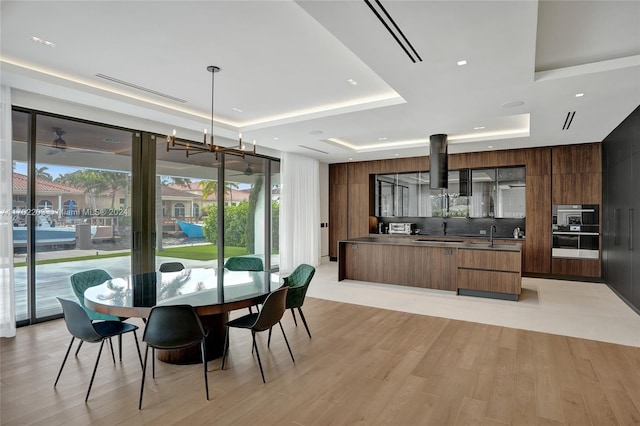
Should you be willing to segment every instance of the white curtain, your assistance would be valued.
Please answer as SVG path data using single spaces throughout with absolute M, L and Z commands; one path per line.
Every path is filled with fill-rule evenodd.
M 280 272 L 287 273 L 292 272 L 300 263 L 306 263 L 316 267 L 319 263 L 320 251 L 320 202 L 319 179 L 319 161 L 291 153 L 284 153 L 281 159 L 281 193 L 280 216 Z
M 10 88 L 6 86 L 0 86 L 0 93 L 0 337 L 12 337 L 16 335 L 15 318 L 15 296 L 13 268 L 13 248 L 12 195 L 12 128 L 11 95 Z

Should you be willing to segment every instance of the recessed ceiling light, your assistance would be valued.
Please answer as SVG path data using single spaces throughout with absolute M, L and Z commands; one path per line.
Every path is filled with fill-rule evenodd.
M 472 128 L 475 130 L 480 130 L 485 129 L 485 126 L 478 126 L 476 127 Z
M 349 157 L 348 160 L 351 161 L 354 159 L 351 157 Z
M 396 156 L 396 157 L 400 155 L 397 153 L 395 153 L 394 156 Z
M 242 109 L 235 107 L 234 107 L 231 109 L 237 112 L 241 113 L 243 112 Z
M 30 39 L 34 42 L 41 44 L 48 47 L 55 47 L 55 44 L 49 41 L 41 39 L 41 38 L 34 36 L 33 35 Z
M 491 149 L 495 147 L 493 145 L 489 145 L 488 148 Z
M 273 140 L 279 140 L 279 137 L 274 137 Z
M 502 107 L 507 108 L 511 108 L 520 106 L 524 105 L 524 102 L 522 101 L 510 101 L 503 104 L 502 103 Z
M 584 93 L 578 93 L 574 96 L 577 97 L 583 97 L 584 95 Z
M 386 137 L 379 137 L 378 139 L 379 141 L 383 141 L 389 139 Z
M 348 80 L 347 78 L 347 83 L 352 86 L 357 86 L 358 84 L 358 82 L 353 79 L 349 78 Z
M 457 62 L 458 67 L 459 66 L 462 66 L 467 64 L 467 61 L 465 60 L 461 60 Z

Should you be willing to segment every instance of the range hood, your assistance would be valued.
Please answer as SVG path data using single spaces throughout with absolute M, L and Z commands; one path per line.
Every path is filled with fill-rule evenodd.
M 430 177 L 430 189 L 448 189 L 448 168 L 447 145 L 447 134 L 435 134 L 430 136 L 430 153 L 429 157 L 430 161 L 430 167 L 429 171 Z

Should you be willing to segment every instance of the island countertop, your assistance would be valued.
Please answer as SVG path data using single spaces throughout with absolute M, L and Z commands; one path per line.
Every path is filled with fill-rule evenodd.
M 347 239 L 339 241 L 338 280 L 350 279 L 362 281 L 454 291 L 461 295 L 492 297 L 514 300 L 518 300 L 521 290 L 522 252 L 522 242 L 496 242 L 492 244 L 486 240 L 468 240 L 464 238 L 432 238 L 418 235 L 410 236 L 371 236 Z
M 385 236 L 373 236 L 363 237 L 341 240 L 340 243 L 354 243 L 391 245 L 412 246 L 451 247 L 471 249 L 507 251 L 521 251 L 523 245 L 514 238 L 512 243 L 505 243 L 501 242 L 492 244 L 485 239 L 478 241 L 465 241 L 466 238 L 462 238 L 451 237 L 446 239 L 442 238 L 431 238 L 427 236 L 416 235 L 408 236 L 395 237 Z

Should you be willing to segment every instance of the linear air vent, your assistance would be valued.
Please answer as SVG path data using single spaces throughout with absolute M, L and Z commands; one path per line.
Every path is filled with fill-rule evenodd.
M 127 82 L 113 77 L 98 73 L 96 77 L 102 78 L 112 82 L 120 84 L 126 86 L 149 93 L 169 99 L 179 102 L 183 103 L 187 103 L 187 101 L 170 95 L 147 88 L 137 85 L 133 83 Z
M 563 130 L 568 130 L 570 126 L 575 115 L 576 111 L 572 111 L 574 112 L 568 112 L 563 126 L 562 129 Z
M 314 152 L 322 153 L 328 155 L 328 152 L 327 152 L 317 149 L 309 147 L 303 145 L 299 145 L 299 147 L 309 150 L 316 151 Z
M 384 15 L 383 17 L 369 0 L 364 0 L 365 2 L 378 19 L 381 22 L 407 55 L 413 63 L 422 62 L 421 58 L 413 46 L 393 19 L 379 0 L 375 0 L 375 3 Z M 390 27 L 393 26 L 393 29 Z

